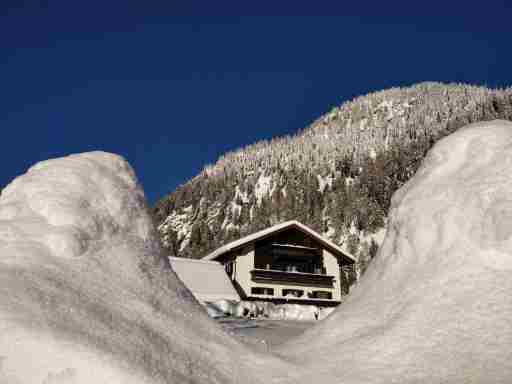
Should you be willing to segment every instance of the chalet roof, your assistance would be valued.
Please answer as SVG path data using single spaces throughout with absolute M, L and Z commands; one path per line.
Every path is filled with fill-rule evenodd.
M 223 265 L 218 262 L 214 261 L 197 260 L 185 258 L 169 257 L 170 264 L 177 275 L 192 293 L 197 300 L 201 302 L 212 302 L 224 299 L 231 300 L 240 301 L 240 298 L 224 269 Z
M 353 262 L 357 260 L 354 256 L 343 250 L 338 246 L 303 224 L 295 220 L 287 221 L 262 230 L 229 243 L 221 247 L 201 259 L 204 260 L 213 260 L 225 253 L 234 250 L 243 246 L 261 239 L 280 231 L 290 228 L 295 228 L 312 237 L 322 244 L 337 256 L 343 257 Z

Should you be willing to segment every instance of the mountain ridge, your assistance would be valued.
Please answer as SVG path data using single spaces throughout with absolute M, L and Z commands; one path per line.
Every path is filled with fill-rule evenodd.
M 312 228 L 359 258 L 358 273 L 362 273 L 377 250 L 386 230 L 386 218 L 392 194 L 414 174 L 426 153 L 437 140 L 472 122 L 499 119 L 512 120 L 512 89 L 490 89 L 473 85 L 426 82 L 404 88 L 392 88 L 358 97 L 332 109 L 295 134 L 257 142 L 221 156 L 215 164 L 205 166 L 199 174 L 156 203 L 153 212 L 163 243 L 170 254 L 183 257 L 200 258 L 223 244 L 282 221 L 295 219 Z

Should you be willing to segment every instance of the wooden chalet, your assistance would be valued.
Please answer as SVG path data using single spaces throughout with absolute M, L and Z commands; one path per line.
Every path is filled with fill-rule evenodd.
M 243 300 L 266 300 L 278 303 L 292 303 L 313 304 L 323 306 L 333 306 L 340 303 L 342 295 L 348 293 L 349 283 L 345 273 L 353 270 L 355 258 L 327 239 L 297 221 L 288 221 L 260 231 L 230 243 L 205 256 L 203 260 L 220 262 Z

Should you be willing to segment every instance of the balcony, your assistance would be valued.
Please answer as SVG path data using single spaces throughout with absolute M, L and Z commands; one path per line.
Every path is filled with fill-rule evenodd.
M 295 272 L 269 269 L 256 269 L 251 270 L 252 281 L 257 283 L 289 285 L 305 286 L 309 287 L 330 288 L 334 288 L 334 276 L 322 274 L 312 273 Z

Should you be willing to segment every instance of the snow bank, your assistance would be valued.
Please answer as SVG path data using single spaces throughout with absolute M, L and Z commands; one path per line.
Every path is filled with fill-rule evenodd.
M 215 318 L 226 316 L 241 318 L 245 317 L 250 318 L 261 318 L 273 320 L 310 321 L 321 320 L 327 317 L 335 308 L 322 308 L 311 305 L 287 304 L 275 304 L 271 302 L 261 301 L 242 301 L 220 300 L 211 303 L 207 303 L 205 306 L 210 317 Z
M 239 301 L 229 300 L 223 299 L 212 302 L 208 302 L 204 304 L 210 317 L 215 318 L 227 316 L 233 316 L 237 313 L 237 309 L 239 305 Z
M 269 318 L 276 320 L 283 320 L 306 321 L 313 321 L 317 320 L 316 315 L 320 320 L 320 315 L 321 311 L 318 307 L 311 305 L 287 304 L 283 304 L 275 306 L 269 310 Z
M 168 260 L 162 256 L 156 234 L 147 211 L 144 195 L 129 165 L 120 157 L 108 153 L 94 152 L 39 163 L 9 185 L 0 197 L 0 383 L 74 384 L 117 383 L 222 383 L 259 382 L 262 365 L 274 367 L 274 360 L 255 355 L 230 338 L 208 318 L 205 312 L 171 270 Z
M 74 258 L 100 246 L 101 242 L 121 233 L 134 235 L 144 241 L 155 240 L 150 218 L 144 213 L 146 208 L 144 194 L 137 184 L 136 179 L 129 165 L 122 159 L 106 153 L 97 152 L 42 162 L 32 167 L 27 174 L 14 180 L 2 193 L 0 211 L 0 244 L 13 246 L 38 245 L 57 257 Z
M 386 237 L 378 254 L 358 285 L 351 293 L 346 302 L 326 320 L 283 347 L 281 352 L 305 368 L 304 382 L 318 382 L 317 376 L 323 374 L 327 383 L 512 383 L 512 122 L 494 121 L 471 125 L 442 140 L 431 150 L 419 171 L 393 198 Z
M 277 351 L 287 359 L 258 354 L 239 344 L 215 325 L 171 270 L 168 260 L 162 257 L 156 235 L 148 215 L 144 197 L 129 166 L 119 157 L 103 153 L 91 153 L 40 163 L 9 185 L 0 198 L 0 383 L 74 384 L 91 383 L 337 383 L 352 384 L 391 383 L 510 383 L 512 379 L 512 181 L 512 123 L 497 121 L 469 126 L 437 143 L 414 178 L 394 195 L 384 243 L 359 284 L 340 307 L 326 319 Z M 229 302 L 218 305 L 218 311 L 237 311 Z

